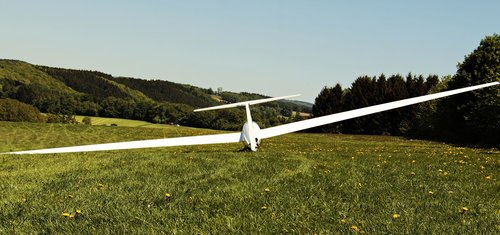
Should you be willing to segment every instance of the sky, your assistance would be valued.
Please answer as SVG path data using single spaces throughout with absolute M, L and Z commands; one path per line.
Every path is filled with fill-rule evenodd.
M 466 1 L 461 0 L 451 1 L 388 1 L 280 0 L 228 1 L 224 0 L 134 1 L 127 0 L 115 1 L 102 0 L 70 1 L 10 1 L 0 0 L 0 58 L 20 60 L 35 64 L 66 68 L 95 70 L 118 76 L 165 80 L 208 88 L 240 92 L 244 91 L 272 96 L 303 94 L 296 99 L 312 103 L 324 86 L 333 86 L 338 83 L 346 88 L 358 77 L 363 75 L 376 76 L 382 74 L 436 74 L 441 76 L 454 74 L 458 63 L 476 48 L 485 36 L 500 32 L 500 0 Z

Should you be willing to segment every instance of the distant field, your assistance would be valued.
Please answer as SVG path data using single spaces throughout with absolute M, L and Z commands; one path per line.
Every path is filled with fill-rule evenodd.
M 91 124 L 94 125 L 104 125 L 108 126 L 113 125 L 125 127 L 143 127 L 158 128 L 162 128 L 169 127 L 169 125 L 165 124 L 156 124 L 144 121 L 125 119 L 116 118 L 100 117 L 90 117 L 91 119 Z M 80 124 L 85 116 L 83 116 L 75 115 L 75 118 Z
M 289 233 L 432 234 L 500 234 L 500 151 L 496 149 L 480 149 L 459 147 L 433 142 L 408 140 L 398 137 L 307 134 L 291 134 L 263 141 L 261 152 L 238 152 L 242 145 L 238 144 L 178 147 L 91 153 L 35 155 L 0 155 L 0 234 L 25 233 L 153 233 L 185 233 L 189 234 L 210 233 Z M 143 128 L 119 126 L 96 126 L 0 122 L 0 152 L 27 149 L 213 133 L 216 131 L 181 127 L 157 128 Z

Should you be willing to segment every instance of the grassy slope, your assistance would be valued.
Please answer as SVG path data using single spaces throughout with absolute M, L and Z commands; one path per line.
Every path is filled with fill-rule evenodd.
M 475 234 L 500 232 L 500 183 L 500 152 L 496 150 L 462 148 L 430 142 L 412 141 L 392 137 L 302 134 L 292 134 L 267 140 L 259 153 L 238 153 L 239 144 L 182 147 L 92 153 L 20 156 L 0 155 L 0 233 L 28 232 L 157 233 L 163 231 L 171 233 L 334 233 L 356 232 L 354 227 L 365 233 L 452 233 Z M 162 129 L 0 122 L 0 151 L 137 139 L 158 138 L 211 132 L 187 128 Z M 64 218 L 63 212 L 74 214 L 76 209 L 83 211 L 76 219 Z M 468 212 L 460 213 L 461 207 L 468 207 Z M 400 214 L 401 218 L 393 219 L 394 213 Z
M 0 78 L 4 78 L 12 80 L 16 80 L 26 84 L 34 83 L 41 84 L 51 89 L 66 93 L 75 94 L 79 93 L 68 87 L 62 82 L 50 76 L 46 73 L 38 69 L 34 66 L 28 63 L 20 61 L 8 60 L 0 59 Z
M 175 126 L 166 124 L 157 124 L 149 122 L 137 120 L 125 119 L 118 118 L 98 117 L 91 117 L 91 125 L 98 126 L 110 126 L 114 124 L 121 127 L 135 127 L 154 128 L 169 129 L 174 132 L 181 130 L 186 130 L 190 129 L 193 130 L 197 130 L 194 132 L 198 132 L 201 130 L 196 128 L 185 127 L 179 128 Z M 86 116 L 74 115 L 76 121 L 82 123 L 82 119 Z
M 123 119 L 117 118 L 97 117 L 90 117 L 91 119 L 91 124 L 94 125 L 109 125 L 116 124 L 117 126 L 130 127 L 141 127 L 153 125 L 155 124 L 149 122 L 137 120 Z M 74 116 L 77 121 L 81 123 L 83 119 L 85 116 L 76 115 Z

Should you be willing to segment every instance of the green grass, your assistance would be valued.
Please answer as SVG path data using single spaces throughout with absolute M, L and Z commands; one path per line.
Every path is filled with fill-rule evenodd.
M 496 149 L 479 149 L 458 147 L 432 142 L 412 141 L 396 137 L 306 134 L 291 134 L 264 141 L 261 151 L 255 153 L 238 152 L 242 144 L 213 145 L 89 153 L 36 155 L 0 155 L 0 233 L 154 233 L 244 233 L 353 233 L 430 234 L 434 233 L 465 234 L 494 234 L 500 232 L 500 151 Z M 59 146 L 213 133 L 213 131 L 179 127 L 163 128 L 141 128 L 0 122 L 0 152 Z M 77 209 L 83 212 L 75 219 L 64 217 L 63 212 L 74 214 Z M 468 211 L 461 213 L 462 207 L 467 207 Z M 400 218 L 394 219 L 393 214 L 399 214 Z
M 131 127 L 142 127 L 151 125 L 155 125 L 154 124 L 149 122 L 136 120 L 124 119 L 117 118 L 97 117 L 90 117 L 91 119 L 91 124 L 94 125 L 109 125 L 107 126 L 114 124 L 118 126 Z M 75 115 L 75 119 L 79 122 L 82 123 L 82 121 L 85 116 Z
M 139 120 L 123 119 L 119 118 L 99 117 L 90 117 L 91 119 L 91 125 L 98 126 L 110 126 L 114 124 L 114 125 L 122 127 L 134 127 L 157 128 L 164 128 L 168 129 L 177 130 L 178 128 L 172 125 L 166 124 L 157 124 Z M 82 119 L 86 116 L 74 115 L 75 119 L 80 123 L 82 123 Z

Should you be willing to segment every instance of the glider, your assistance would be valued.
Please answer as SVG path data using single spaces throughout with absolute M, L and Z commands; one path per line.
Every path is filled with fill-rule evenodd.
M 39 154 L 60 153 L 83 152 L 147 148 L 177 146 L 230 143 L 240 142 L 244 142 L 250 150 L 257 151 L 261 140 L 314 127 L 320 126 L 354 118 L 380 112 L 415 104 L 440 98 L 474 90 L 500 84 L 498 81 L 489 83 L 432 94 L 381 104 L 339 113 L 319 117 L 296 122 L 268 128 L 264 129 L 260 129 L 257 123 L 253 122 L 250 111 L 250 106 L 257 104 L 295 97 L 299 95 L 286 96 L 247 101 L 194 110 L 195 112 L 237 107 L 245 106 L 247 120 L 243 127 L 241 132 L 221 134 L 160 139 L 122 142 L 65 147 L 34 150 L 2 153 L 3 154 Z

